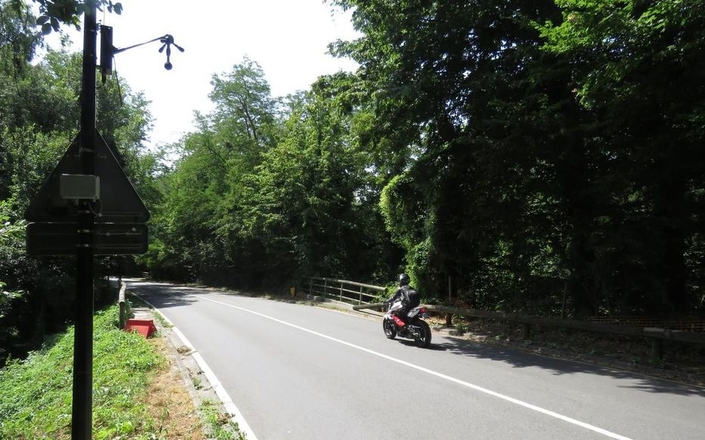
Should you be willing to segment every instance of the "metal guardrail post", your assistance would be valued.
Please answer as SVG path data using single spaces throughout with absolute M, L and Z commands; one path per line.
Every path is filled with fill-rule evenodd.
M 524 323 L 523 326 L 523 338 L 524 340 L 528 340 L 531 339 L 531 324 L 527 323 Z
M 651 360 L 655 362 L 659 361 L 663 359 L 663 341 L 660 339 L 651 339 Z
M 119 328 L 122 329 L 125 327 L 126 321 L 126 304 L 125 300 L 126 284 L 122 281 L 118 297 L 119 311 Z
M 452 277 L 448 275 L 448 304 L 451 305 L 452 303 Z M 445 319 L 446 321 L 446 326 L 448 327 L 452 327 L 452 318 L 453 314 L 451 313 L 446 313 Z

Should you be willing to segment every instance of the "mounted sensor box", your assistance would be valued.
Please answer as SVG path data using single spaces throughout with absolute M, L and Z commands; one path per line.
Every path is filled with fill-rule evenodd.
M 62 199 L 87 200 L 96 200 L 100 199 L 100 177 L 93 175 L 67 174 L 61 174 L 59 183 L 60 195 Z

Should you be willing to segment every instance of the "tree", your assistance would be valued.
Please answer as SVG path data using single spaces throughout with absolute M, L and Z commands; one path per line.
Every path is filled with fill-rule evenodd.
M 369 149 L 383 148 L 388 157 L 389 183 L 382 199 L 391 233 L 406 248 L 408 264 L 422 290 L 432 294 L 444 290 L 447 275 L 457 276 L 464 291 L 486 296 L 488 304 L 516 302 L 526 305 L 530 299 L 517 293 L 528 293 L 527 281 L 536 271 L 531 262 L 540 251 L 542 238 L 528 239 L 529 231 L 545 233 L 551 229 L 536 226 L 540 214 L 526 202 L 534 198 L 551 199 L 538 193 L 549 187 L 536 156 L 545 159 L 561 140 L 536 139 L 546 130 L 540 126 L 560 111 L 553 100 L 563 100 L 560 69 L 547 67 L 557 59 L 543 56 L 539 50 L 539 34 L 530 26 L 533 19 L 555 15 L 557 11 L 552 2 L 472 2 L 382 1 L 371 2 L 344 1 L 334 2 L 346 8 L 354 8 L 354 24 L 365 36 L 355 41 L 338 43 L 333 49 L 339 54 L 350 56 L 362 65 L 357 77 L 371 98 L 375 124 L 368 136 Z M 538 69 L 544 69 L 554 78 L 537 76 Z
M 31 0 L 38 5 L 40 14 L 36 20 L 37 25 L 41 26 L 41 32 L 45 35 L 50 34 L 52 31 L 59 32 L 62 24 L 70 25 L 80 30 L 80 17 L 90 8 L 94 7 L 101 11 L 105 9 L 110 13 L 122 14 L 122 3 L 109 0 Z M 18 9 L 24 7 L 24 0 L 9 0 L 13 7 Z
M 364 159 L 351 145 L 349 134 L 350 116 L 341 111 L 336 102 L 326 99 L 326 86 L 320 81 L 310 92 L 292 97 L 288 117 L 280 143 L 265 154 L 262 162 L 245 182 L 242 204 L 243 236 L 261 243 L 270 262 L 263 267 L 280 269 L 273 271 L 297 280 L 301 274 L 344 277 L 368 277 L 372 274 L 379 274 L 388 259 L 383 251 L 388 237 L 372 232 L 380 229 L 381 217 L 374 211 L 374 202 L 360 197 L 364 182 Z
M 162 256 L 152 258 L 151 262 L 162 262 L 171 267 L 188 266 L 191 277 L 210 282 L 230 282 L 232 277 L 241 277 L 241 272 L 234 270 L 235 262 L 242 261 L 239 241 L 227 241 L 236 237 L 230 232 L 239 229 L 240 221 L 236 215 L 239 210 L 244 178 L 262 161 L 262 157 L 277 141 L 279 123 L 277 112 L 277 101 L 271 97 L 269 86 L 257 62 L 245 58 L 243 62 L 235 65 L 231 72 L 213 76 L 211 98 L 217 107 L 208 115 L 197 114 L 198 130 L 183 139 L 181 145 L 183 156 L 175 163 L 174 171 L 162 179 L 166 186 L 164 203 L 159 207 L 155 221 L 164 221 L 165 225 L 157 250 Z M 160 270 L 158 263 L 154 270 Z
M 209 97 L 216 106 L 216 110 L 208 117 L 215 129 L 225 137 L 231 139 L 231 147 L 236 148 L 238 154 L 249 161 L 249 165 L 257 163 L 259 154 L 269 148 L 275 140 L 276 134 L 275 130 L 277 113 L 277 101 L 271 97 L 270 87 L 264 77 L 264 73 L 257 63 L 245 57 L 241 63 L 234 66 L 232 72 L 221 75 L 213 75 L 211 82 L 213 89 Z
M 5 2 L 0 5 L 0 59 L 2 63 L 0 70 L 10 77 L 18 75 L 27 66 L 27 62 L 31 61 L 41 40 L 39 34 L 33 29 L 34 19 L 28 6 L 24 3 L 13 4 Z
M 303 275 L 376 277 L 380 281 L 388 276 L 389 246 L 374 199 L 369 196 L 369 181 L 365 171 L 369 156 L 356 148 L 350 131 L 354 115 L 335 97 L 339 82 L 346 82 L 341 76 L 321 78 L 312 90 L 282 99 L 272 97 L 260 66 L 246 58 L 229 73 L 213 77 L 211 98 L 217 107 L 211 114 L 198 116 L 199 130 L 183 139 L 184 156 L 175 164 L 174 172 L 164 178 L 168 190 L 158 218 L 167 225 L 152 259 L 153 269 L 168 277 L 174 268 L 187 265 L 191 276 L 197 279 L 243 287 L 276 287 L 293 282 Z
M 0 36 L 9 40 L 0 42 L 0 120 L 0 227 L 2 231 L 0 242 L 0 278 L 11 295 L 1 305 L 3 315 L 0 319 L 0 362 L 8 353 L 18 357 L 39 346 L 45 334 L 61 330 L 72 317 L 74 283 L 70 258 L 34 258 L 26 255 L 24 210 L 42 183 L 57 164 L 79 129 L 79 106 L 81 67 L 80 56 L 51 51 L 40 63 L 29 63 L 34 45 L 42 42 L 32 30 L 35 21 L 24 3 L 21 10 L 13 10 L 14 4 L 5 2 L 0 5 L 0 21 L 3 31 Z M 150 117 L 141 94 L 133 97 L 125 86 L 122 95 L 116 87 L 109 85 L 99 91 L 98 125 L 107 135 L 112 148 L 120 152 L 129 175 L 139 190 L 151 186 L 156 168 L 153 156 L 143 154 L 141 149 Z M 95 272 L 102 274 L 106 263 L 102 259 Z M 20 48 L 26 52 L 10 53 L 8 47 Z M 96 296 L 99 305 L 106 297 L 99 291 Z
M 623 176 L 627 189 L 620 192 L 619 214 L 613 217 L 625 239 L 620 240 L 618 267 L 624 278 L 624 297 L 619 300 L 633 310 L 643 310 L 652 313 L 685 312 L 696 304 L 697 298 L 693 293 L 699 284 L 702 260 L 693 256 L 702 254 L 702 206 L 703 175 L 699 165 L 705 157 L 700 141 L 703 136 L 703 104 L 705 97 L 702 72 L 705 65 L 704 5 L 697 1 L 670 1 L 654 2 L 630 1 L 619 3 L 560 1 L 564 20 L 546 23 L 542 29 L 547 39 L 546 50 L 568 57 L 575 67 L 573 79 L 577 98 L 583 107 L 600 115 L 603 142 L 617 173 Z
M 336 43 L 333 52 L 354 58 L 362 66 L 348 88 L 354 97 L 361 89 L 370 98 L 361 107 L 372 116 L 363 137 L 368 149 L 387 153 L 387 185 L 382 194 L 382 207 L 392 236 L 407 251 L 407 264 L 424 292 L 444 291 L 446 275 L 455 276 L 461 300 L 489 307 L 566 314 L 684 312 L 692 307 L 702 271 L 696 268 L 702 261 L 702 176 L 697 165 L 704 152 L 696 140 L 702 138 L 702 4 L 688 1 L 606 3 L 577 1 L 487 2 L 468 1 L 448 3 L 419 0 L 339 1 L 333 3 L 353 10 L 354 25 L 364 36 L 354 41 Z

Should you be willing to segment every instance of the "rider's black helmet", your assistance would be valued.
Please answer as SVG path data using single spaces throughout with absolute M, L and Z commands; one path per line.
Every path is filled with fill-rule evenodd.
M 405 273 L 401 273 L 398 278 L 399 284 L 401 286 L 409 285 L 410 281 L 410 280 L 409 276 Z

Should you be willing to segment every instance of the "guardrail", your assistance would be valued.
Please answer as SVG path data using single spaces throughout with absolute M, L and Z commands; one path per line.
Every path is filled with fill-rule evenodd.
M 665 328 L 649 325 L 637 326 L 603 322 L 599 319 L 593 319 L 589 321 L 583 321 L 546 317 L 460 308 L 438 305 L 426 305 L 428 311 L 447 315 L 446 321 L 450 323 L 450 315 L 508 321 L 523 325 L 523 338 L 530 339 L 532 326 L 536 325 L 626 336 L 647 338 L 651 341 L 652 353 L 652 359 L 659 360 L 663 358 L 663 341 L 670 341 L 701 345 L 705 345 L 705 332 L 699 331 L 692 331 L 703 328 L 702 324 L 693 326 L 690 322 L 687 327 Z M 344 280 L 325 278 L 304 278 L 303 286 L 308 286 L 308 293 L 353 304 L 353 310 L 371 309 L 376 310 L 384 310 L 386 303 L 372 303 L 364 299 L 373 300 L 378 298 L 379 294 L 385 291 L 384 287 L 365 284 Z
M 367 304 L 371 300 L 377 299 L 380 293 L 384 293 L 386 289 L 383 287 L 360 283 L 351 281 L 328 278 L 310 277 L 302 278 L 302 287 L 304 287 L 309 295 L 322 297 L 352 304 Z
M 645 318 L 640 316 L 620 316 L 616 317 L 608 316 L 592 316 L 587 319 L 592 322 L 628 326 L 633 326 L 655 328 L 664 328 L 674 330 L 684 330 L 694 332 L 705 332 L 705 320 L 694 318 L 690 318 L 674 320 L 664 319 Z
M 667 328 L 630 326 L 597 322 L 570 320 L 547 317 L 541 317 L 509 313 L 495 312 L 435 305 L 426 305 L 428 312 L 434 312 L 459 315 L 459 316 L 501 320 L 519 323 L 523 325 L 524 339 L 530 339 L 532 325 L 538 325 L 612 334 L 625 336 L 644 337 L 651 340 L 652 352 L 652 360 L 658 360 L 663 358 L 663 341 L 673 341 L 701 345 L 705 345 L 705 333 Z M 384 303 L 376 303 L 372 304 L 362 304 L 353 306 L 354 311 L 366 308 L 373 309 L 382 309 L 387 305 Z

